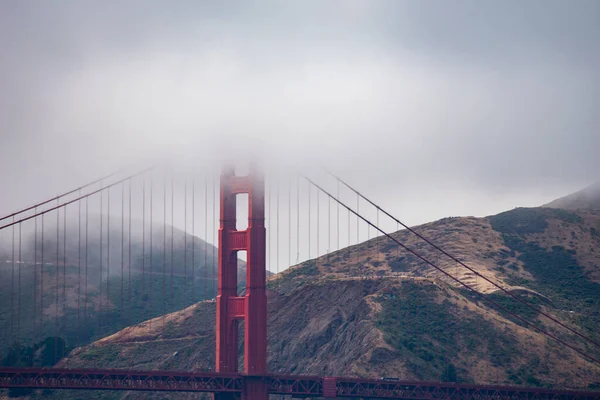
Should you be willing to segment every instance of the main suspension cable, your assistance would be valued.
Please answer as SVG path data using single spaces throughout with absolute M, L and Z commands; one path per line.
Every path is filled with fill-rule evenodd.
M 0 230 L 2 230 L 9 227 L 26 221 L 67 206 L 74 203 L 90 197 L 94 195 L 102 192 L 110 188 L 135 177 L 140 176 L 153 169 L 155 167 L 150 167 L 118 181 L 86 194 L 56 206 L 39 212 L 38 213 L 36 208 L 34 214 L 27 217 L 22 218 L 13 222 L 0 226 Z M 49 202 L 48 200 L 45 204 Z
M 52 198 L 17 211 L 5 216 L 0 218 L 0 221 L 13 217 L 15 217 L 20 214 L 24 213 L 33 209 L 34 210 L 44 205 L 60 199 L 76 192 L 80 192 L 84 189 L 91 186 L 110 178 L 124 171 L 126 169 L 122 169 L 115 172 L 77 188 L 64 193 L 59 195 Z
M 551 333 L 541 328 L 509 310 L 497 302 L 493 300 L 486 295 L 477 291 L 473 287 L 450 274 L 427 259 L 419 253 L 410 248 L 383 230 L 341 201 L 336 199 L 341 205 L 354 214 L 357 218 L 362 220 L 412 254 L 462 286 L 471 291 L 479 297 L 487 301 L 508 314 L 517 319 L 541 333 L 586 358 L 600 364 L 600 360 L 578 349 L 562 340 Z M 333 195 L 305 175 L 302 175 L 308 182 L 327 195 L 331 198 L 335 199 Z
M 562 327 L 586 341 L 600 347 L 600 343 L 597 342 L 583 334 L 561 322 L 542 310 L 537 308 L 530 303 L 518 297 L 505 288 L 486 277 L 467 265 L 456 257 L 440 247 L 392 215 L 343 180 L 331 172 L 327 170 L 326 171 L 334 178 L 366 201 L 380 211 L 413 234 L 446 256 L 471 272 L 478 276 L 515 300 L 547 318 Z

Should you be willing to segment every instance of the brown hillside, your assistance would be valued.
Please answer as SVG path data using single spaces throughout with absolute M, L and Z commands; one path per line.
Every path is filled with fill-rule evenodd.
M 405 379 L 454 380 L 470 382 L 595 388 L 600 382 L 600 368 L 569 349 L 564 348 L 517 320 L 477 299 L 469 292 L 448 281 L 430 267 L 380 237 L 299 265 L 269 279 L 269 369 L 274 372 L 297 374 L 350 375 L 374 377 L 395 376 Z M 486 276 L 519 294 L 553 316 L 598 340 L 600 300 L 599 268 L 600 258 L 600 212 L 571 212 L 549 209 L 518 209 L 487 218 L 451 218 L 420 226 L 416 229 Z M 126 329 L 73 352 L 61 365 L 67 367 L 212 370 L 214 363 L 214 302 L 200 302 L 183 310 Z M 600 349 L 585 345 L 578 339 L 506 296 L 423 245 L 403 230 L 393 235 L 445 269 L 457 275 L 511 310 L 591 354 L 600 358 Z M 154 398 L 150 395 L 105 392 L 101 398 Z

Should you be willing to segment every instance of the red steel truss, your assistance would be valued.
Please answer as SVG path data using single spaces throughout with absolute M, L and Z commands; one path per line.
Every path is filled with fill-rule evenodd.
M 193 373 L 162 371 L 91 370 L 49 369 L 24 368 L 0 368 L 0 387 L 9 388 L 21 387 L 28 388 L 69 389 L 127 390 L 176 391 L 211 392 L 241 392 L 244 386 L 244 378 L 238 374 L 208 373 L 197 374 Z
M 257 380 L 266 385 L 269 394 L 290 395 L 294 397 L 321 397 L 330 398 L 341 397 L 422 400 L 446 399 L 455 400 L 600 400 L 600 392 L 592 392 L 520 387 L 486 386 L 432 382 L 374 380 L 336 377 L 288 376 L 266 375 L 262 376 L 203 372 L 190 373 L 173 371 L 80 370 L 59 369 L 11 368 L 0 368 L 0 388 L 86 389 L 99 390 L 156 391 L 204 392 L 245 395 L 250 385 L 255 384 Z
M 336 378 L 336 397 L 345 397 L 377 398 L 400 399 L 441 399 L 464 400 L 482 400 L 486 399 L 501 400 L 517 399 L 540 400 L 583 400 L 600 399 L 600 392 L 592 392 L 504 386 L 489 386 L 432 382 L 371 380 L 348 378 Z

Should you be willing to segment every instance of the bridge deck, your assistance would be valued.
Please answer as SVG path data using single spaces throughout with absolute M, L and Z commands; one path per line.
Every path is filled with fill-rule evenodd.
M 430 399 L 483 400 L 487 399 L 578 400 L 600 400 L 600 392 L 500 386 L 488 386 L 433 382 L 379 380 L 337 377 L 266 375 L 251 378 L 267 380 L 269 394 L 291 395 L 297 397 L 328 397 L 403 399 Z M 103 390 L 207 392 L 220 393 L 228 392 L 243 393 L 248 376 L 240 374 L 229 374 L 209 372 L 94 370 L 22 368 L 0 368 L 0 388 L 90 389 Z

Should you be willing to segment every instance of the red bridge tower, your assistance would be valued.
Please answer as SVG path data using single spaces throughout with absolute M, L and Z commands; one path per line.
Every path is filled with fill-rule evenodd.
M 266 375 L 267 315 L 266 280 L 266 232 L 264 220 L 265 203 L 264 198 L 265 187 L 263 174 L 252 164 L 248 176 L 236 176 L 234 168 L 230 166 L 223 168 L 220 180 L 220 221 L 218 255 L 218 292 L 216 300 L 216 372 L 238 372 L 238 321 L 244 319 L 244 373 L 248 376 L 242 399 L 247 400 L 266 400 L 268 396 L 267 385 L 261 376 Z M 243 231 L 236 230 L 236 195 L 248 193 L 248 228 Z M 246 290 L 245 296 L 241 297 L 237 292 L 237 251 L 247 251 Z M 234 400 L 234 394 L 215 394 L 216 400 Z

